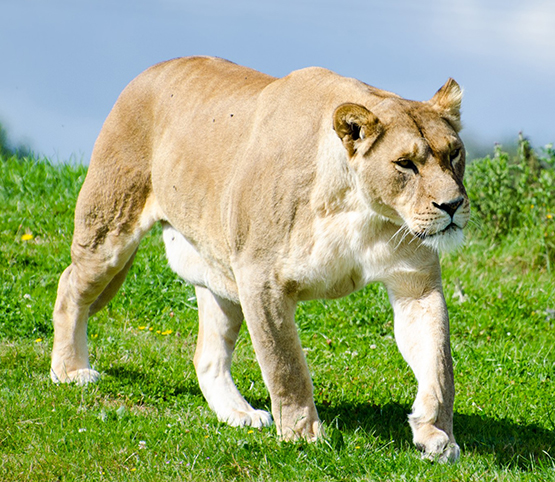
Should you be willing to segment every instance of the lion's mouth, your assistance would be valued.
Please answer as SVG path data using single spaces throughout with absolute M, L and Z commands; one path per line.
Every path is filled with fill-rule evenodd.
M 450 224 L 441 230 L 432 233 L 424 231 L 420 232 L 415 232 L 414 235 L 418 238 L 422 240 L 429 239 L 438 236 L 451 233 L 451 232 L 456 231 L 462 228 L 454 222 L 451 222 Z
M 415 237 L 421 240 L 426 245 L 438 251 L 449 251 L 459 246 L 464 241 L 463 231 L 461 227 L 454 222 L 452 222 L 441 230 L 432 233 L 424 231 L 414 233 Z

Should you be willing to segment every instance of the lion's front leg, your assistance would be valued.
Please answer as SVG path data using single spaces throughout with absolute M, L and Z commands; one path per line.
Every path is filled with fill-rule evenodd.
M 423 451 L 423 457 L 443 462 L 448 461 L 455 461 L 459 458 L 460 450 L 453 435 L 454 378 L 449 336 L 449 323 L 447 310 L 441 289 L 437 288 L 418 298 L 400 296 L 399 291 L 390 288 L 389 293 L 394 312 L 395 335 L 399 350 L 412 369 L 418 382 L 418 391 L 409 420 L 413 433 L 413 439 L 418 449 Z
M 300 438 L 315 440 L 321 433 L 321 426 L 313 398 L 313 387 L 305 357 L 300 342 L 294 320 L 296 301 L 289 296 L 282 287 L 267 279 L 265 273 L 257 270 L 244 269 L 236 273 L 242 308 L 258 361 L 261 367 L 262 375 L 271 397 L 272 413 L 278 434 L 286 440 Z

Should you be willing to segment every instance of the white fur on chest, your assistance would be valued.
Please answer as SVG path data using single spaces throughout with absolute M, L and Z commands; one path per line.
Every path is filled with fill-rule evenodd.
M 313 243 L 309 246 L 294 246 L 282 264 L 283 277 L 297 281 L 300 290 L 299 299 L 328 298 L 342 297 L 362 288 L 372 281 L 384 281 L 396 271 L 407 268 L 397 254 L 395 238 L 387 233 L 392 230 L 383 230 L 385 222 L 374 215 L 370 217 L 356 212 L 344 212 L 336 215 L 315 220 L 313 228 Z

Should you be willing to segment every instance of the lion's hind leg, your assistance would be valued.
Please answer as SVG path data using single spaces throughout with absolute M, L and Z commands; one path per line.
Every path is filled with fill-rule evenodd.
M 125 280 L 127 274 L 133 263 L 137 250 L 136 248 L 135 250 L 122 269 L 115 275 L 89 308 L 89 316 L 92 316 L 106 306 L 114 296 L 115 296 Z
M 87 318 L 106 305 L 119 289 L 131 265 L 140 241 L 144 235 L 160 217 L 158 206 L 153 197 L 148 200 L 143 191 L 130 189 L 123 193 L 107 181 L 98 182 L 99 176 L 93 176 L 91 180 L 87 179 L 77 202 L 75 230 L 72 246 L 72 262 L 60 278 L 53 315 L 54 335 L 51 368 L 51 377 L 54 382 L 74 382 L 82 384 L 96 381 L 100 375 L 90 367 L 87 343 Z
M 97 381 L 100 373 L 90 368 L 87 344 L 87 324 L 89 315 L 97 311 L 113 297 L 122 283 L 131 264 L 138 245 L 137 241 L 128 244 L 124 243 L 117 246 L 112 242 L 109 246 L 98 247 L 94 249 L 79 247 L 74 244 L 72 251 L 73 261 L 60 278 L 53 316 L 54 326 L 54 340 L 52 356 L 51 377 L 54 382 L 75 382 L 81 384 Z
M 256 410 L 247 402 L 239 392 L 235 385 L 230 372 L 231 359 L 238 333 L 242 323 L 243 315 L 240 306 L 215 295 L 206 288 L 196 287 L 196 291 L 199 311 L 199 332 L 194 361 L 200 387 L 211 409 L 215 412 L 219 419 L 233 426 L 250 426 L 257 427 L 268 426 L 273 422 L 271 416 L 267 411 Z
M 73 264 L 65 269 L 60 278 L 58 286 L 58 293 L 53 314 L 54 330 L 54 340 L 51 365 L 51 378 L 55 383 L 64 382 L 75 382 L 81 385 L 99 380 L 99 373 L 91 369 L 89 362 L 87 343 L 87 324 L 89 304 L 79 299 L 79 283 L 75 268 Z

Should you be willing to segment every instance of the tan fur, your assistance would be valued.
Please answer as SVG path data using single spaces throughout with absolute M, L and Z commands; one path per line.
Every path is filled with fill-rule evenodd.
M 244 316 L 271 397 L 273 418 L 280 436 L 313 439 L 321 433 L 310 376 L 294 323 L 295 306 L 300 299 L 343 296 L 376 280 L 386 285 L 395 314 L 395 333 L 401 352 L 414 371 L 419 387 L 410 421 L 415 442 L 427 457 L 453 461 L 460 453 L 451 429 L 454 392 L 448 317 L 442 292 L 438 250 L 460 244 L 470 209 L 463 185 L 464 149 L 459 137 L 461 90 L 451 78 L 429 102 L 414 102 L 320 68 L 302 69 L 280 80 L 220 59 L 199 57 L 172 60 L 147 69 L 124 90 L 106 121 L 94 148 L 90 167 L 77 204 L 71 264 L 61 276 L 54 314 L 55 333 L 51 375 L 54 381 L 87 383 L 100 377 L 89 365 L 86 340 L 87 317 L 109 302 L 123 282 L 141 238 L 158 221 L 162 221 L 169 264 L 178 274 L 197 286 L 200 324 L 195 364 L 202 392 L 219 418 L 235 425 L 265 426 L 272 422 L 269 413 L 253 409 L 237 391 L 230 374 L 231 355 Z

